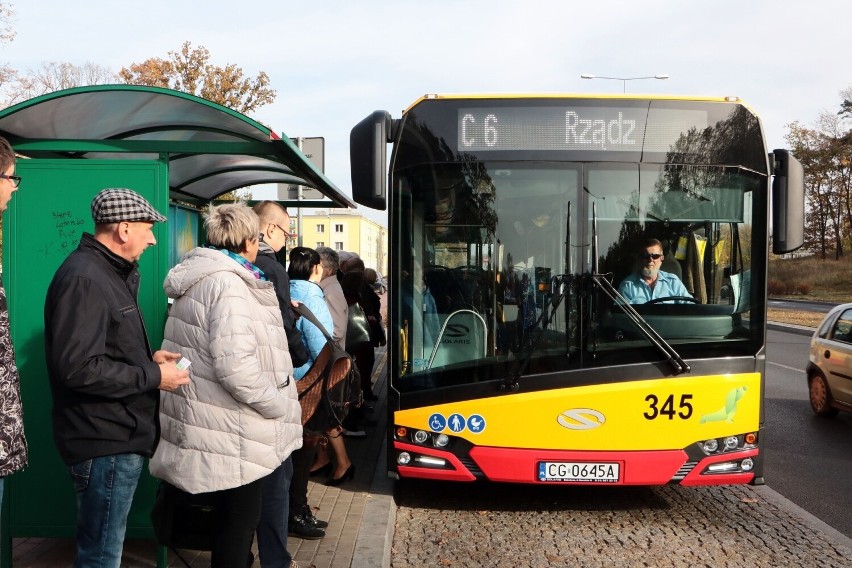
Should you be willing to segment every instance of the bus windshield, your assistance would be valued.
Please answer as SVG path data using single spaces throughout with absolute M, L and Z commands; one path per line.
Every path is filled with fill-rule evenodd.
M 661 356 L 641 324 L 645 323 L 684 357 L 753 355 L 762 341 L 765 243 L 750 236 L 765 230 L 766 167 L 720 159 L 730 152 L 717 140 L 713 151 L 695 152 L 684 141 L 692 131 L 687 123 L 666 153 L 645 143 L 646 153 L 624 152 L 603 159 L 599 148 L 559 151 L 554 142 L 533 143 L 522 138 L 487 149 L 473 129 L 488 113 L 465 109 L 455 133 L 437 137 L 442 125 L 409 119 L 397 147 L 391 176 L 393 225 L 398 249 L 395 255 L 393 316 L 402 340 L 393 387 L 405 392 L 502 379 L 512 373 L 545 381 L 550 373 L 582 368 L 657 361 Z M 647 298 L 606 295 L 594 279 L 605 279 L 618 291 L 628 290 L 622 283 L 641 274 L 648 242 L 654 243 L 659 269 L 673 293 Z M 643 321 L 639 322 L 623 308 L 628 302 Z

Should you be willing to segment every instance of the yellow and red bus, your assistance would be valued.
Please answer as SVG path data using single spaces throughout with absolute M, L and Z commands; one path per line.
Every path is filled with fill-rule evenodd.
M 403 478 L 560 484 L 708 485 L 763 482 L 761 446 L 765 371 L 767 267 L 771 232 L 773 253 L 789 252 L 802 245 L 804 207 L 802 166 L 785 150 L 768 151 L 759 118 L 737 98 L 563 95 L 477 95 L 424 95 L 397 118 L 377 110 L 351 130 L 353 199 L 371 208 L 388 209 L 391 258 L 389 294 L 389 474 Z M 662 249 L 661 270 L 677 277 L 688 292 L 640 303 L 619 293 L 619 284 L 642 267 L 637 258 L 651 238 Z

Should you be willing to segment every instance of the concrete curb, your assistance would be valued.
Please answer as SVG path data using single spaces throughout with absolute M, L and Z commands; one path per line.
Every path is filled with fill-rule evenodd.
M 394 487 L 393 482 L 387 475 L 387 444 L 385 440 L 387 427 L 386 395 L 381 397 L 383 404 L 377 405 L 375 414 L 377 419 L 376 433 L 381 435 L 382 441 L 369 493 L 358 531 L 350 568 L 391 568 L 391 552 L 394 534 L 396 515 L 396 506 L 393 496 Z M 387 393 L 389 382 L 387 378 L 387 354 L 385 350 L 375 372 L 375 387 L 377 392 Z
M 800 335 L 811 336 L 815 332 L 816 328 L 812 328 L 798 325 L 778 323 L 774 322 L 767 322 L 767 328 L 768 330 L 792 333 Z
M 356 541 L 351 568 L 389 568 L 391 564 L 391 552 L 394 534 L 396 515 L 396 505 L 393 498 L 393 481 L 388 477 L 385 464 L 387 452 L 385 443 L 383 444 L 367 501 Z
M 789 514 L 802 520 L 803 524 L 815 532 L 824 534 L 828 540 L 837 546 L 846 548 L 852 553 L 852 539 L 830 526 L 766 485 L 760 486 L 753 486 L 752 489 L 763 497 L 763 498 Z

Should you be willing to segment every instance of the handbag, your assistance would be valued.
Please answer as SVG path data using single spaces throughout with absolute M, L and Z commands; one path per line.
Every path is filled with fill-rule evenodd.
M 346 347 L 351 348 L 359 344 L 371 342 L 371 336 L 370 325 L 363 309 L 359 303 L 355 303 L 349 306 L 346 339 Z
M 342 425 L 350 408 L 360 406 L 363 395 L 360 384 L 360 375 L 351 357 L 332 337 L 311 311 L 302 303 L 295 310 L 318 328 L 326 338 L 326 343 L 306 374 L 296 383 L 299 401 L 302 408 L 302 423 L 304 430 L 310 433 L 317 432 L 322 434 L 330 428 Z M 321 408 L 326 412 L 316 412 Z
M 152 525 L 157 543 L 163 547 L 208 551 L 213 549 L 213 528 L 214 506 L 209 494 L 192 495 L 165 481 L 161 480 L 151 512 Z

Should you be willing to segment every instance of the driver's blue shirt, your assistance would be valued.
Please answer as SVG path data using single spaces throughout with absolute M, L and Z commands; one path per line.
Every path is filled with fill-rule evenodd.
M 641 304 L 646 303 L 653 299 L 668 297 L 692 297 L 681 281 L 676 275 L 660 270 L 657 279 L 653 288 L 646 284 L 639 273 L 633 273 L 622 281 L 618 289 L 619 293 L 631 304 Z M 661 303 L 683 303 L 672 300 Z

